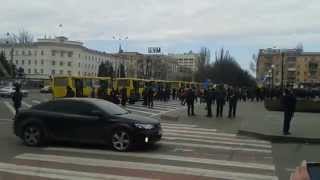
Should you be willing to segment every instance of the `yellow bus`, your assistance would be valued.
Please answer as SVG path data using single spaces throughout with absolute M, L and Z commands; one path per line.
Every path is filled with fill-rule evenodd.
M 141 97 L 143 91 L 145 86 L 148 81 L 148 80 L 133 78 L 116 78 L 114 82 L 114 88 L 118 90 L 119 91 L 124 88 L 126 88 L 127 93 L 126 91 L 128 97 L 135 96 L 139 95 L 137 96 Z
M 111 78 L 107 77 L 88 77 L 68 76 L 54 76 L 52 82 L 52 90 L 53 96 L 54 98 L 65 97 L 67 92 L 67 86 L 68 86 L 75 92 L 75 96 L 78 97 L 90 97 L 92 94 L 94 89 L 96 95 L 99 87 L 105 87 L 108 94 L 110 93 L 112 87 Z

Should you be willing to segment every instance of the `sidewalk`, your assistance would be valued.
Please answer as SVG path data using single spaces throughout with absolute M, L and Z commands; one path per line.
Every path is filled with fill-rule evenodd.
M 263 139 L 270 140 L 274 142 L 295 142 L 320 143 L 320 118 L 319 114 L 313 113 L 296 113 L 291 123 L 291 127 L 290 131 L 292 134 L 288 136 L 282 136 L 283 116 L 283 112 L 267 111 L 264 107 L 263 103 L 249 102 L 244 103 L 238 103 L 238 108 L 237 117 L 234 119 L 227 118 L 228 107 L 226 104 L 224 111 L 224 118 L 217 118 L 214 116 L 210 118 L 206 117 L 205 104 L 195 106 L 195 110 L 196 116 L 187 116 L 186 108 L 164 114 L 169 117 L 172 116 L 180 123 L 191 124 L 195 124 L 205 128 L 206 127 L 214 128 L 220 131 L 233 133 L 237 133 Z M 215 115 L 216 107 L 214 104 L 213 111 L 213 115 Z M 165 117 L 163 117 L 162 121 L 166 121 Z

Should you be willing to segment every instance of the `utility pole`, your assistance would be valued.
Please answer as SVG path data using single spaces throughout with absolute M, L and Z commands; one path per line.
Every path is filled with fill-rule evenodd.
M 285 54 L 283 51 L 281 54 L 281 87 L 282 93 L 284 90 L 284 58 Z

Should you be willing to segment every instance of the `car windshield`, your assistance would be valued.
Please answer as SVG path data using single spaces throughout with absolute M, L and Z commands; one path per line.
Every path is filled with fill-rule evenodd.
M 120 115 L 126 114 L 130 113 L 126 110 L 120 107 L 119 106 L 112 103 L 110 103 L 106 101 L 97 101 L 93 103 L 96 104 L 99 108 L 105 112 L 110 115 Z

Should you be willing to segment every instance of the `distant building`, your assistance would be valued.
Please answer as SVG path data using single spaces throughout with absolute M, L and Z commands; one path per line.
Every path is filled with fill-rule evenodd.
M 27 45 L 17 44 L 0 44 L 0 51 L 3 51 L 9 61 L 16 65 L 17 68 L 23 68 L 27 78 L 47 79 L 51 76 L 58 75 L 89 76 L 97 76 L 100 63 L 108 61 L 114 65 L 114 69 L 116 69 L 120 60 L 119 56 L 86 48 L 82 42 L 72 41 L 69 40 L 65 37 L 57 37 L 53 39 L 39 39 L 35 42 Z
M 287 49 L 283 50 L 277 49 L 270 49 L 260 49 L 257 62 L 257 70 L 256 75 L 257 79 L 260 84 L 270 85 L 273 82 L 275 86 L 281 86 L 281 80 L 282 58 L 281 54 L 283 51 L 283 57 L 284 63 L 283 70 L 284 68 L 283 83 L 286 86 L 304 87 L 309 86 L 320 86 L 320 52 L 305 52 L 301 49 Z
M 198 66 L 200 59 L 200 54 L 196 53 L 193 53 L 191 50 L 189 53 L 177 54 L 170 54 L 168 55 L 175 59 L 176 59 L 179 67 L 185 68 L 189 68 L 192 72 L 196 72 L 198 68 Z

